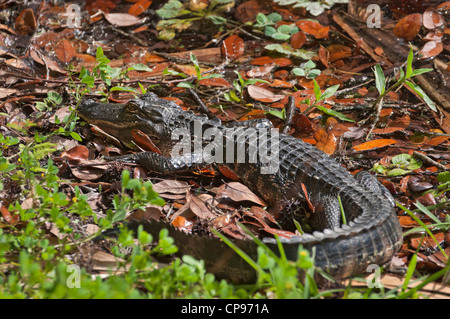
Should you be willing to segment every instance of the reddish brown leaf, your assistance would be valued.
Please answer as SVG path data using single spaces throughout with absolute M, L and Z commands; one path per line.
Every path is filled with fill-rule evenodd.
M 333 44 L 327 47 L 327 51 L 329 52 L 329 56 L 328 60 L 329 62 L 333 62 L 342 59 L 346 57 L 349 57 L 353 55 L 353 50 L 349 47 L 344 45 L 338 44 Z
M 37 25 L 33 10 L 31 9 L 25 9 L 20 12 L 20 13 L 16 19 L 15 24 L 16 29 L 19 34 L 32 34 L 37 29 Z
M 170 223 L 176 228 L 180 228 L 185 227 L 186 223 L 186 218 L 182 216 L 178 216 L 174 218 L 174 220 Z
M 151 0 L 142 0 L 137 2 L 132 6 L 131 6 L 128 12 L 129 14 L 134 16 L 138 16 L 148 9 L 152 2 Z
M 329 29 L 329 27 L 324 27 L 319 23 L 314 21 L 306 20 L 301 20 L 296 23 L 296 24 L 299 28 L 299 29 L 308 34 L 312 35 L 318 39 L 324 38 L 328 37 Z
M 292 48 L 297 49 L 299 49 L 306 43 L 307 39 L 305 33 L 301 31 L 299 31 L 291 36 L 291 44 Z
M 251 61 L 250 64 L 255 65 L 262 65 L 274 63 L 274 59 L 267 56 L 261 56 L 263 57 L 256 58 Z
M 268 227 L 267 227 L 263 229 L 263 230 L 271 234 L 275 235 L 275 234 L 281 237 L 287 238 L 291 238 L 292 236 L 296 236 L 296 234 L 289 231 L 279 229 Z
M 317 140 L 317 144 L 315 146 L 319 149 L 330 155 L 332 155 L 335 151 L 337 146 L 337 142 L 336 138 L 332 132 L 326 132 L 323 130 L 317 130 L 314 135 L 316 140 Z
M 442 52 L 443 50 L 443 46 L 442 42 L 438 41 L 427 41 L 424 46 L 418 53 L 420 57 L 420 59 L 427 59 L 436 56 Z
M 308 192 L 306 187 L 302 182 L 300 185 L 303 191 L 303 193 L 305 197 L 305 199 L 311 212 L 315 212 L 315 206 L 310 202 Z
M 262 66 L 254 67 L 250 70 L 247 72 L 247 76 L 252 78 L 255 77 L 262 77 L 266 75 L 271 72 L 274 68 L 275 67 L 275 63 L 271 63 L 273 64 L 270 64 Z
M 378 134 L 386 134 L 396 132 L 394 131 L 405 130 L 410 124 L 410 116 L 406 114 L 406 115 L 400 118 L 390 122 L 387 127 L 383 128 L 378 128 L 373 130 L 373 133 Z
M 418 235 L 413 236 L 410 241 L 411 246 L 415 249 L 417 249 L 420 244 L 421 249 L 436 249 L 438 244 L 430 237 L 428 235 L 426 236 Z M 441 243 L 444 239 L 444 234 L 441 232 L 437 233 L 435 233 L 434 236 L 438 242 L 439 243 Z
M 272 83 L 268 85 L 271 87 L 284 88 L 292 88 L 295 84 L 294 80 L 289 82 L 278 79 L 274 79 Z
M 238 181 L 240 179 L 239 176 L 238 176 L 226 166 L 222 165 L 219 165 L 218 167 L 220 172 L 226 177 L 232 180 Z
M 89 151 L 87 147 L 83 145 L 79 145 L 74 147 L 69 150 L 64 152 L 61 154 L 61 158 L 68 159 L 68 160 L 81 161 L 87 160 L 89 155 Z
M 373 140 L 357 145 L 353 147 L 354 151 L 363 151 L 380 148 L 397 143 L 398 142 L 392 139 L 376 139 L 378 140 Z
M 149 136 L 141 131 L 136 129 L 131 130 L 131 135 L 132 137 L 134 142 L 143 149 L 147 151 L 151 151 L 161 155 L 162 153 L 159 148 L 155 145 Z
M 231 85 L 228 81 L 223 78 L 210 78 L 206 79 L 203 79 L 198 82 L 200 84 L 198 85 L 207 86 L 219 87 L 230 88 L 231 86 Z
M 423 14 L 423 26 L 428 29 L 433 29 L 438 28 L 444 25 L 445 21 L 441 14 L 440 14 L 433 8 L 428 8 Z
M 393 33 L 397 36 L 406 40 L 406 41 L 410 41 L 414 39 L 417 35 L 421 27 L 422 23 L 422 15 L 419 13 L 415 13 L 404 17 L 398 21 L 393 30 Z
M 284 95 L 276 95 L 272 92 L 266 89 L 253 85 L 249 85 L 247 89 L 250 96 L 254 99 L 258 101 L 267 103 L 274 102 L 278 101 L 284 98 Z
M 290 66 L 292 63 L 292 61 L 290 59 L 286 58 L 277 58 L 273 61 L 277 66 L 282 67 Z
M 318 54 L 320 60 L 323 65 L 327 68 L 330 66 L 328 64 L 329 54 L 326 48 L 321 45 L 320 46 Z
M 440 3 L 437 7 L 437 9 L 439 9 L 443 11 L 450 10 L 450 1 L 446 1 L 448 2 L 445 2 L 441 4 Z
M 439 29 L 437 29 L 430 31 L 423 39 L 426 41 L 442 41 L 444 34 L 443 30 Z
M 236 59 L 240 57 L 244 54 L 245 50 L 245 45 L 244 40 L 237 35 L 231 35 L 224 40 L 222 44 L 221 51 L 223 56 L 227 57 L 230 59 Z
M 11 214 L 8 209 L 4 206 L 2 202 L 0 202 L 0 211 L 3 217 L 7 223 L 14 225 L 19 221 L 20 215 L 17 213 L 15 213 Z

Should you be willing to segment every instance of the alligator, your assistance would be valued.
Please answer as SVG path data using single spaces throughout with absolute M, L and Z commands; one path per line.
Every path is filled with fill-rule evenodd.
M 327 154 L 298 138 L 277 132 L 268 120 L 257 120 L 246 122 L 244 128 L 240 123 L 231 127 L 223 124 L 216 118 L 211 118 L 184 110 L 174 102 L 162 99 L 152 93 L 147 93 L 126 103 L 99 103 L 89 99 L 83 100 L 78 109 L 79 116 L 89 124 L 97 126 L 105 133 L 114 137 L 130 149 L 138 149 L 134 137 L 142 133 L 150 138 L 152 146 L 150 151 L 141 151 L 106 159 L 140 164 L 149 171 L 167 174 L 174 174 L 187 171 L 206 164 L 220 164 L 236 174 L 247 187 L 267 202 L 269 211 L 281 218 L 288 208 L 307 201 L 312 210 L 311 221 L 314 231 L 289 238 L 280 238 L 286 258 L 297 261 L 300 246 L 308 250 L 313 256 L 316 267 L 337 278 L 344 278 L 363 273 L 370 264 L 382 265 L 389 261 L 399 249 L 402 243 L 402 231 L 394 210 L 395 202 L 388 190 L 371 174 L 363 171 L 354 176 Z M 219 276 L 239 282 L 248 282 L 255 278 L 255 272 L 221 240 L 215 237 L 204 237 L 179 231 L 161 222 L 149 221 L 139 221 L 134 226 L 143 225 L 145 230 L 156 235 L 160 229 L 169 227 L 170 233 L 181 252 L 205 260 L 208 270 Z M 249 240 L 234 240 L 235 244 L 253 258 L 257 258 L 255 241 Z M 273 250 L 279 253 L 277 243 L 274 238 L 264 238 L 264 242 Z M 243 146 L 244 156 L 237 151 Z M 264 144 L 258 141 L 264 138 Z

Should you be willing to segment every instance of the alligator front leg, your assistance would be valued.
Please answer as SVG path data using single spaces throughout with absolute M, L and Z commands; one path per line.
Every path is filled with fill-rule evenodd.
M 173 157 L 168 158 L 153 152 L 140 152 L 127 155 L 112 157 L 105 157 L 106 160 L 141 164 L 147 170 L 163 174 L 170 174 L 190 171 L 200 166 L 204 166 L 204 162 L 201 155 L 195 153 Z

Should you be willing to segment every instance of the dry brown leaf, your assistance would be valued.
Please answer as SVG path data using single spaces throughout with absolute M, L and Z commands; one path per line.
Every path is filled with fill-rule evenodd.
M 124 13 L 104 13 L 105 19 L 110 23 L 116 26 L 122 27 L 126 27 L 138 24 L 143 22 L 143 19 L 140 19 L 130 14 Z
M 3 217 L 8 224 L 14 225 L 19 221 L 20 217 L 21 216 L 17 213 L 13 213 L 11 214 L 4 204 L 0 201 L 0 212 Z
M 375 134 L 386 134 L 396 132 L 394 131 L 405 130 L 410 124 L 410 116 L 406 114 L 406 115 L 390 122 L 387 127 L 383 128 L 378 128 L 373 130 L 374 135 Z
M 393 30 L 393 33 L 397 36 L 406 40 L 406 41 L 410 41 L 414 39 L 417 35 L 421 27 L 422 23 L 422 14 L 418 13 L 414 13 L 404 17 L 398 21 Z
M 19 34 L 31 34 L 35 32 L 37 28 L 37 25 L 33 10 L 29 8 L 21 11 L 15 21 L 15 27 Z
M 423 26 L 428 29 L 433 29 L 438 28 L 444 25 L 445 21 L 442 15 L 438 13 L 436 9 L 432 8 L 428 8 L 423 14 Z
M 141 0 L 137 2 L 134 5 L 129 8 L 128 12 L 129 14 L 134 16 L 138 16 L 148 9 L 148 8 L 152 3 L 152 1 L 150 0 Z
M 420 57 L 420 59 L 427 59 L 436 56 L 442 52 L 443 50 L 443 45 L 441 41 L 427 41 L 424 46 L 418 53 Z
M 231 59 L 236 59 L 240 57 L 244 54 L 245 50 L 245 45 L 244 40 L 237 35 L 231 35 L 224 40 L 222 44 L 221 51 L 223 56 L 228 58 Z
M 266 75 L 271 72 L 274 68 L 276 64 L 274 63 L 270 63 L 272 64 L 269 64 L 262 66 L 255 67 L 250 70 L 247 72 L 247 76 L 252 78 L 255 77 L 262 77 Z
M 186 194 L 186 193 L 190 188 L 189 184 L 187 182 L 175 180 L 164 180 L 160 182 L 153 185 L 153 190 L 158 193 L 163 193 L 182 194 Z
M 357 145 L 353 147 L 354 151 L 363 151 L 375 149 L 380 148 L 397 143 L 397 141 L 392 139 L 376 139 L 378 140 L 373 140 Z
M 60 157 L 64 159 L 76 161 L 83 161 L 87 160 L 89 155 L 89 151 L 87 147 L 83 145 L 79 145 L 74 147 L 69 150 L 62 153 Z
M 197 216 L 202 219 L 209 220 L 215 218 L 216 216 L 206 205 L 204 200 L 203 200 L 198 196 L 194 194 L 188 194 L 187 197 L 187 202 L 188 200 L 190 210 Z
M 316 140 L 317 140 L 317 144 L 315 146 L 319 149 L 328 154 L 331 155 L 335 152 L 337 145 L 337 140 L 333 133 L 331 132 L 326 132 L 323 130 L 317 130 L 314 135 Z
M 256 195 L 246 186 L 241 183 L 237 182 L 231 182 L 221 186 L 216 198 L 227 197 L 231 199 L 236 202 L 245 201 L 250 201 L 254 203 L 258 204 L 262 206 L 267 206 L 265 202 Z
M 301 31 L 299 31 L 291 36 L 291 44 L 292 48 L 297 49 L 299 49 L 306 43 L 307 39 L 305 33 Z
M 269 103 L 278 101 L 284 98 L 286 96 L 282 95 L 275 95 L 273 92 L 258 86 L 254 85 L 250 85 L 247 87 L 248 93 L 253 99 L 254 99 L 261 102 Z

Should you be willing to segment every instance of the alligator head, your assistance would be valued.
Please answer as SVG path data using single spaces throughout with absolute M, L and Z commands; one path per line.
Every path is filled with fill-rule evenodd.
M 170 152 L 170 140 L 172 131 L 177 127 L 182 127 L 190 124 L 185 121 L 177 121 L 175 126 L 172 119 L 176 118 L 176 115 L 185 113 L 180 107 L 173 102 L 158 98 L 154 93 L 148 93 L 143 95 L 139 98 L 133 99 L 123 104 L 105 103 L 101 103 L 88 99 L 81 102 L 78 109 L 78 113 L 81 118 L 89 123 L 98 127 L 106 133 L 113 136 L 123 144 L 129 148 L 136 148 L 134 141 L 134 136 L 135 132 L 140 131 L 149 137 L 154 145 L 165 155 Z

